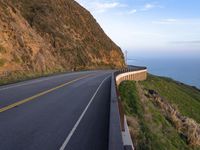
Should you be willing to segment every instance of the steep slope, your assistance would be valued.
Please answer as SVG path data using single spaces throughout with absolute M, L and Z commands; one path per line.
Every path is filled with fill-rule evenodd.
M 192 87 L 165 77 L 160 77 L 149 74 L 147 80 L 139 82 L 129 81 L 122 82 L 119 87 L 119 90 L 125 112 L 128 117 L 128 123 L 131 134 L 135 148 L 139 150 L 141 149 L 150 150 L 150 149 L 157 150 L 169 149 L 172 150 L 200 150 L 200 94 L 200 90 L 194 87 Z
M 52 54 L 53 49 L 52 48 L 47 41 L 40 36 L 35 30 L 31 28 L 27 21 L 22 17 L 19 11 L 12 7 L 1 1 L 0 4 L 0 9 L 1 13 L 0 20 L 0 62 L 0 72 L 4 71 L 25 70 L 33 70 L 42 71 L 46 70 L 51 67 L 55 67 L 56 65 L 56 59 Z
M 29 70 L 39 72 L 62 70 L 85 69 L 108 67 L 112 67 L 119 68 L 124 66 L 124 62 L 123 55 L 120 48 L 114 43 L 111 40 L 103 31 L 91 14 L 76 2 L 72 0 L 33 0 L 29 1 L 25 0 L 0 0 L 0 12 L 1 10 L 0 19 L 0 72 L 7 71 L 23 70 L 25 71 Z

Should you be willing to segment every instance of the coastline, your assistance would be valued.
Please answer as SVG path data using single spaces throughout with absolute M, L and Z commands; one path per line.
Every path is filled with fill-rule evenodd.
M 176 81 L 186 84 L 190 86 L 194 86 L 199 89 L 200 89 L 200 70 L 197 69 L 197 66 L 200 66 L 200 59 L 194 58 L 195 59 L 189 58 L 148 58 L 136 57 L 136 59 L 132 60 L 131 60 L 127 63 L 141 66 L 145 66 L 148 68 L 148 72 L 157 76 L 160 76 L 170 78 Z

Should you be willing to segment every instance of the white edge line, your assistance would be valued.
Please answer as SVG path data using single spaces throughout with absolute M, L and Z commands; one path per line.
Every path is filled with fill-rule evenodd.
M 74 126 L 70 132 L 62 145 L 59 150 L 64 150 L 71 138 L 76 129 L 84 116 L 89 107 L 93 101 L 96 95 L 103 84 L 105 80 L 106 80 L 111 76 L 109 76 L 107 77 L 103 80 L 99 86 L 90 100 L 88 104 L 84 110 Z

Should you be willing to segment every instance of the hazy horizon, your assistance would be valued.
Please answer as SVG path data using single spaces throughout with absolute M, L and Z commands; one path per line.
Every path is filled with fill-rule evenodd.
M 195 57 L 200 58 L 200 27 L 199 29 L 200 21 L 200 1 L 196 0 L 176 0 L 178 1 L 170 0 L 166 1 L 162 0 L 96 0 L 77 0 L 80 4 L 89 10 L 96 19 L 108 36 L 121 47 L 123 51 L 127 50 L 130 56 L 141 56 L 145 53 L 148 57 L 152 57 L 152 54 L 155 57 L 180 57 L 184 58 L 191 57 L 191 58 Z

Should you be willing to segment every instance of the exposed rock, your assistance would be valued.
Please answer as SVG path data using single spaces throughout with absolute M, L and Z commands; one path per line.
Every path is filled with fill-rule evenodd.
M 193 146 L 200 146 L 200 124 L 199 124 L 194 120 L 190 118 L 183 116 L 178 110 L 178 109 L 173 106 L 169 103 L 156 92 L 157 91 L 152 90 L 148 90 L 146 89 L 145 95 L 153 101 L 153 103 L 160 107 L 165 116 L 171 121 L 176 128 L 178 132 L 186 137 L 188 144 L 192 145 Z
M 111 40 L 104 32 L 89 12 L 73 0 L 8 0 L 0 0 L 0 44 L 6 49 L 6 53 L 1 53 L 1 58 L 7 60 L 5 65 L 0 67 L 0 72 L 5 71 L 24 70 L 45 71 L 54 70 L 59 68 L 65 70 L 70 70 L 74 68 L 79 69 L 89 69 L 103 67 L 110 67 L 119 68 L 124 66 L 124 59 L 120 48 L 114 43 Z

